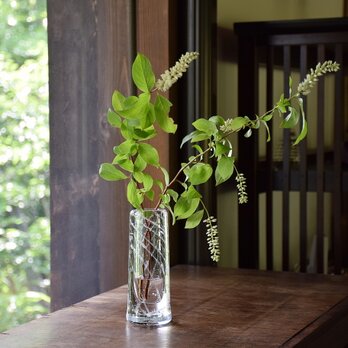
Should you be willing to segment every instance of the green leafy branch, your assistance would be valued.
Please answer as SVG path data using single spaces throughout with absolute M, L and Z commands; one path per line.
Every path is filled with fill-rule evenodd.
M 194 131 L 183 138 L 181 147 L 189 141 L 196 153 L 188 158 L 171 180 L 166 169 L 161 166 L 157 149 L 147 142 L 157 135 L 156 124 L 166 133 L 176 133 L 177 126 L 169 115 L 172 103 L 158 92 L 166 92 L 183 74 L 198 54 L 193 51 L 182 56 L 175 66 L 165 71 L 157 81 L 149 61 L 144 55 L 138 54 L 132 66 L 132 77 L 135 84 L 140 91 L 140 95 L 126 97 L 118 91 L 114 92 L 112 98 L 112 109 L 108 110 L 107 119 L 111 126 L 119 129 L 124 141 L 113 149 L 115 156 L 112 163 L 102 163 L 99 173 L 102 178 L 109 181 L 128 180 L 127 191 L 127 198 L 131 205 L 137 209 L 143 209 L 144 199 L 155 201 L 156 191 L 158 195 L 155 208 L 165 208 L 171 213 L 173 224 L 178 220 L 184 220 L 186 229 L 194 228 L 200 224 L 204 216 L 207 229 L 207 240 L 213 261 L 219 261 L 219 252 L 216 219 L 209 213 L 196 187 L 207 182 L 214 174 L 216 186 L 231 178 L 235 170 L 239 203 L 247 203 L 246 180 L 242 173 L 238 173 L 231 143 L 228 139 L 230 135 L 244 130 L 244 137 L 251 137 L 253 130 L 258 130 L 262 124 L 267 130 L 267 142 L 271 139 L 268 124 L 276 112 L 282 119 L 281 128 L 295 128 L 302 117 L 302 128 L 294 144 L 301 141 L 307 134 L 307 123 L 304 112 L 302 95 L 307 95 L 320 76 L 327 72 L 336 71 L 340 68 L 337 63 L 329 61 L 317 65 L 297 88 L 296 92 L 292 94 L 292 79 L 289 80 L 289 98 L 282 94 L 273 108 L 252 119 L 248 116 L 242 116 L 226 119 L 217 115 L 208 119 L 200 118 L 193 122 Z M 162 170 L 163 180 L 158 180 L 146 172 L 148 165 Z M 214 158 L 216 165 L 212 167 L 208 158 Z M 175 189 L 176 183 L 180 184 L 181 191 Z M 158 190 L 153 189 L 157 186 Z

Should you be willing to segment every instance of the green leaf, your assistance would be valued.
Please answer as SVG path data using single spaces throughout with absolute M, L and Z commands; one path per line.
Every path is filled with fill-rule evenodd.
M 135 179 L 137 182 L 142 184 L 145 192 L 149 191 L 152 188 L 153 184 L 153 180 L 152 176 L 146 173 L 142 172 L 134 172 L 133 175 Z
M 187 186 L 186 182 L 183 182 L 179 180 L 176 181 L 185 189 L 183 190 L 187 190 L 188 188 L 188 184 Z M 185 194 L 185 193 L 186 192 L 182 193 Z
M 166 206 L 170 206 L 169 205 L 171 199 L 171 196 L 167 193 L 163 195 L 161 193 L 160 197 L 164 205 L 165 204 Z
M 188 198 L 192 199 L 197 198 L 202 198 L 202 195 L 195 189 L 193 185 L 190 185 L 185 192 L 182 193 L 182 196 Z
M 244 135 L 244 137 L 249 138 L 252 134 L 252 130 L 250 127 L 248 130 Z
M 122 124 L 122 121 L 119 115 L 116 114 L 113 110 L 109 109 L 107 113 L 107 119 L 109 124 L 114 127 L 120 128 Z
M 300 115 L 296 109 L 292 107 L 290 107 L 288 108 L 290 112 L 289 113 L 283 121 L 282 121 L 280 126 L 283 128 L 291 128 L 295 127 L 299 120 Z
M 152 176 L 146 173 L 143 173 L 143 186 L 145 190 L 146 191 L 152 190 L 151 189 L 153 185 L 153 180 Z
M 263 118 L 262 116 L 262 120 L 267 122 L 271 120 L 273 116 L 273 113 L 268 113 L 270 114 L 266 114 Z
M 153 190 L 150 190 L 146 192 L 145 195 L 150 201 L 153 201 L 154 199 L 154 195 L 155 195 Z
M 212 168 L 209 164 L 203 163 L 198 163 L 194 165 L 188 170 L 187 174 L 192 185 L 198 185 L 206 182 L 211 176 L 213 172 Z
M 215 156 L 219 156 L 221 155 L 228 154 L 231 150 L 231 148 L 230 147 L 225 145 L 221 142 L 217 142 L 216 145 L 216 147 Z
M 237 116 L 239 117 L 237 117 L 233 118 L 230 124 L 230 127 L 232 131 L 237 131 L 245 127 L 245 126 L 248 122 L 248 120 L 246 118 Z
M 305 138 L 307 134 L 308 128 L 307 122 L 305 118 L 305 114 L 303 106 L 303 100 L 302 98 L 298 98 L 298 102 L 300 107 L 300 111 L 302 116 L 302 128 L 300 133 L 293 145 L 296 145 Z
M 260 125 L 260 120 L 258 117 L 256 120 L 252 122 L 252 126 L 250 126 L 254 129 L 259 129 Z
M 286 113 L 288 105 L 289 107 L 290 105 L 290 101 L 286 98 L 284 98 L 284 94 L 282 94 L 279 101 L 277 102 L 276 106 L 281 113 Z
M 293 145 L 296 145 L 306 137 L 308 131 L 308 127 L 307 122 L 306 120 L 303 120 L 303 123 L 301 131 L 299 135 Z
M 289 76 L 289 96 L 291 96 L 292 92 L 292 84 L 293 82 L 291 76 Z
M 112 163 L 113 164 L 117 164 L 122 168 L 130 172 L 133 172 L 134 168 L 133 162 L 129 159 L 128 155 L 122 155 L 118 154 L 114 159 Z
M 187 142 L 191 140 L 197 133 L 197 131 L 193 131 L 195 132 L 192 132 L 184 137 L 181 143 L 180 147 L 181 149 L 183 145 Z
M 157 151 L 152 145 L 145 143 L 140 143 L 139 146 L 138 151 L 140 155 L 145 162 L 154 166 L 157 167 L 159 166 L 159 156 Z
M 167 185 L 168 185 L 170 180 L 168 171 L 163 167 L 160 167 L 161 170 L 164 176 L 166 186 Z
M 217 128 L 215 123 L 206 119 L 202 118 L 201 118 L 192 123 L 192 124 L 196 129 L 206 134 L 210 137 L 212 135 L 217 132 Z
M 175 203 L 176 202 L 177 202 L 179 195 L 177 192 L 172 189 L 168 189 L 167 192 L 173 199 Z
M 254 132 L 250 129 L 252 128 L 250 128 L 245 132 L 244 136 L 247 138 L 250 138 L 252 133 Z
M 135 119 L 140 120 L 147 116 L 150 100 L 150 93 L 146 92 L 148 93 L 144 93 L 140 94 L 138 98 L 132 99 L 132 102 L 127 104 L 124 109 L 118 111 L 118 113 L 122 116 L 127 119 Z
M 138 98 L 138 97 L 133 95 L 131 96 L 130 96 L 126 98 L 125 99 L 123 103 L 123 107 L 122 110 L 125 109 L 127 109 L 131 107 L 137 102 Z M 117 109 L 116 111 L 118 111 Z
M 124 109 L 124 105 L 126 98 L 117 90 L 113 92 L 112 99 L 112 105 L 115 111 L 119 111 L 123 109 Z
M 125 160 L 119 163 L 118 163 L 120 167 L 127 171 L 132 173 L 134 170 L 134 165 L 132 161 L 128 159 L 129 160 Z
M 132 77 L 135 84 L 141 91 L 146 92 L 150 92 L 153 87 L 155 83 L 155 76 L 152 69 L 151 64 L 147 57 L 142 54 L 138 53 L 136 58 L 132 66 Z
M 114 167 L 115 166 L 109 163 L 102 163 L 99 170 L 99 174 L 104 180 L 111 181 L 116 181 L 126 179 L 127 177 L 124 173 Z
M 196 131 L 196 134 L 192 137 L 191 142 L 197 142 L 209 139 L 210 137 L 210 135 L 206 133 L 200 131 Z
M 134 179 L 139 183 L 142 183 L 143 181 L 143 173 L 141 172 L 134 172 L 133 175 Z
M 190 229 L 194 228 L 199 225 L 202 219 L 204 214 L 204 210 L 200 210 L 196 212 L 186 220 L 185 227 L 186 229 Z
M 222 124 L 223 126 L 225 121 L 223 117 L 216 115 L 217 116 L 213 116 L 209 118 L 209 121 L 213 122 L 218 127 L 222 126 Z
M 218 185 L 224 182 L 230 178 L 232 176 L 234 168 L 234 157 L 230 157 L 224 156 L 218 161 L 215 171 L 215 177 L 216 185 Z
M 134 207 L 138 209 L 141 207 L 142 200 L 142 196 L 138 189 L 137 188 L 136 183 L 132 180 L 128 183 L 127 188 L 127 198 L 130 204 Z
M 169 204 L 164 207 L 170 212 L 172 219 L 172 225 L 175 225 L 176 219 L 173 211 Z
M 174 123 L 173 119 L 168 116 L 170 109 L 171 105 L 172 105 L 169 100 L 164 97 L 160 95 L 158 95 L 156 99 L 155 105 L 154 107 L 156 118 L 157 121 L 159 125 L 165 132 L 170 133 L 175 133 L 177 129 L 177 125 Z
M 162 192 L 164 188 L 164 187 L 162 182 L 159 180 L 155 179 L 154 181 L 154 185 L 155 184 L 159 187 Z
M 131 140 L 127 140 L 116 146 L 114 147 L 113 151 L 117 154 L 124 154 L 131 155 L 133 150 L 136 149 L 136 144 Z
M 196 210 L 200 202 L 200 198 L 190 199 L 181 196 L 176 203 L 174 207 L 174 215 L 179 219 L 185 219 L 192 215 Z
M 201 148 L 202 147 L 197 144 L 194 144 L 192 147 L 196 149 L 200 155 L 203 151 L 203 149 Z
M 268 143 L 271 139 L 270 129 L 269 128 L 267 122 L 266 122 L 263 120 L 260 121 L 264 124 L 264 125 L 266 129 L 267 133 L 267 141 Z
M 127 120 L 124 120 L 121 126 L 120 130 L 123 137 L 124 138 L 128 140 L 133 140 L 134 132 L 134 128 L 129 126 Z
M 186 177 L 187 178 L 188 178 L 190 167 L 186 165 L 188 164 L 184 162 L 182 163 L 181 164 L 181 168 L 184 168 L 183 171 Z
M 141 172 L 146 168 L 147 164 L 148 163 L 144 160 L 142 158 L 140 155 L 138 155 L 134 163 L 134 171 Z
M 138 140 L 148 140 L 156 136 L 157 133 L 156 132 L 155 128 L 152 126 L 144 130 L 137 128 L 134 129 L 134 138 Z
M 154 125 L 156 118 L 156 117 L 154 109 L 154 105 L 149 101 L 147 110 L 146 115 L 144 114 L 142 118 L 140 120 L 139 126 L 144 130 L 150 127 L 153 127 L 154 129 Z

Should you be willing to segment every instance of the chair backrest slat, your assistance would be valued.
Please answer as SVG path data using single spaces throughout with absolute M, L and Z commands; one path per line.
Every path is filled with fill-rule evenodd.
M 273 149 L 272 142 L 268 141 L 266 145 L 266 179 L 267 183 L 266 194 L 266 259 L 266 266 L 267 270 L 273 270 L 273 194 L 272 190 L 273 186 L 273 175 L 272 171 L 273 165 Z M 274 61 L 274 50 L 272 46 L 267 47 L 266 77 L 266 107 L 269 111 L 273 106 L 273 97 Z M 269 122 L 269 131 L 271 136 L 273 131 L 272 122 Z
M 300 183 L 299 187 L 300 193 L 300 247 L 300 272 L 306 272 L 307 268 L 307 203 L 307 186 L 308 182 L 307 169 L 307 139 L 305 139 L 299 144 L 300 168 L 299 167 L 300 175 Z M 308 67 L 308 45 L 300 45 L 300 80 L 304 79 L 307 73 Z M 304 97 L 304 104 L 303 106 L 305 114 L 307 110 L 307 102 Z
M 317 137 L 316 160 L 317 161 L 316 168 L 316 179 L 317 201 L 317 217 L 316 221 L 317 241 L 317 273 L 323 273 L 324 269 L 324 128 L 325 126 L 324 121 L 325 99 L 325 79 L 321 79 L 318 83 L 317 104 Z M 319 44 L 317 48 L 317 57 L 319 62 L 323 62 L 325 59 L 325 47 L 323 44 Z
M 335 76 L 335 101 L 334 124 L 334 148 L 333 189 L 333 222 L 334 243 L 333 247 L 334 251 L 334 269 L 336 274 L 340 273 L 342 269 L 342 235 L 341 237 L 342 229 L 341 230 L 342 221 L 342 165 L 343 125 L 343 107 L 342 103 L 343 97 L 343 75 L 344 67 L 342 67 L 343 61 L 343 48 L 342 44 L 335 44 L 335 60 L 341 64 L 341 69 Z
M 289 269 L 289 236 L 290 222 L 289 218 L 290 204 L 290 197 L 289 193 L 290 189 L 290 133 L 289 129 L 283 129 L 283 186 L 282 209 L 282 258 L 283 270 L 288 271 Z M 284 79 L 283 84 L 285 97 L 289 97 L 289 78 L 291 74 L 291 49 L 289 45 L 285 45 L 283 48 L 283 63 L 284 65 L 283 69 L 284 73 L 283 72 Z

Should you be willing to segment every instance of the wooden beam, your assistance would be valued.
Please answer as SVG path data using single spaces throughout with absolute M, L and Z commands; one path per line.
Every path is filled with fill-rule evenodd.
M 173 65 L 178 56 L 176 48 L 176 8 L 174 0 L 136 0 L 136 50 L 144 54 L 150 59 L 156 78 L 160 78 L 160 74 Z M 171 178 L 178 169 L 177 152 L 177 137 L 170 134 L 165 133 L 159 128 L 157 137 L 150 140 L 150 143 L 158 149 L 161 165 L 169 171 Z M 171 264 L 177 264 L 178 234 L 177 226 L 171 226 L 170 231 L 170 252 Z M 174 85 L 166 95 L 174 105 L 171 109 L 170 115 L 176 122 L 176 86 Z M 153 168 L 148 168 L 147 171 L 153 176 L 162 180 L 163 176 L 162 172 Z M 158 202 L 152 202 L 146 201 L 145 206 L 152 207 Z
M 172 65 L 175 58 L 171 57 L 171 52 L 170 31 L 172 23 L 171 10 L 172 12 L 171 0 L 136 0 L 136 47 L 137 51 L 142 53 L 148 57 L 152 63 L 152 67 L 157 78 L 167 69 Z M 169 169 L 169 163 L 170 135 L 159 130 L 159 135 L 150 142 L 158 149 L 162 166 Z M 151 167 L 151 174 L 162 178 L 162 174 Z M 169 97 L 168 92 L 166 97 Z

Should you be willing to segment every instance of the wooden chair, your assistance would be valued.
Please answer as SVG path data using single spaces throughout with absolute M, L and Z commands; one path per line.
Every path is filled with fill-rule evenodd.
M 299 82 L 305 77 L 308 69 L 325 60 L 334 60 L 341 64 L 341 70 L 333 76 L 320 81 L 316 89 L 305 102 L 305 109 L 310 123 L 308 139 L 301 142 L 298 148 L 292 147 L 291 142 L 293 135 L 287 130 L 280 130 L 275 119 L 271 128 L 274 141 L 267 143 L 265 150 L 260 144 L 265 142 L 264 136 L 259 142 L 258 134 L 246 140 L 242 135 L 239 139 L 239 170 L 245 174 L 248 180 L 249 204 L 240 206 L 239 211 L 239 267 L 258 268 L 260 263 L 260 251 L 266 254 L 266 269 L 273 269 L 275 264 L 275 239 L 281 239 L 281 269 L 285 271 L 291 270 L 340 273 L 347 264 L 348 167 L 347 152 L 348 119 L 347 72 L 348 46 L 348 18 L 332 19 L 242 23 L 235 24 L 235 31 L 238 37 L 238 89 L 239 115 L 252 115 L 271 108 L 282 91 L 288 91 L 290 74 Z M 297 235 L 298 253 L 298 262 L 290 262 L 292 251 L 291 239 Z M 312 204 L 315 212 L 315 223 L 310 224 L 309 215 Z M 316 225 L 314 235 L 310 240 L 308 228 Z M 278 223 L 274 211 L 280 205 L 279 214 L 281 218 Z M 265 237 L 261 234 L 260 222 L 265 226 Z M 331 227 L 325 237 L 324 228 L 325 224 Z M 265 251 L 260 246 L 264 237 Z M 297 209 L 298 214 L 289 214 Z M 265 195 L 264 204 L 260 203 Z

